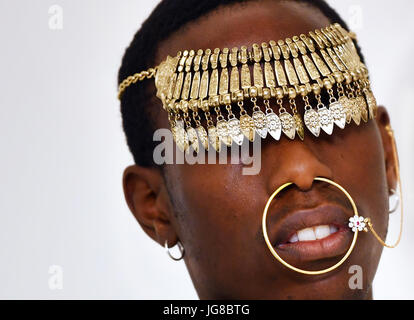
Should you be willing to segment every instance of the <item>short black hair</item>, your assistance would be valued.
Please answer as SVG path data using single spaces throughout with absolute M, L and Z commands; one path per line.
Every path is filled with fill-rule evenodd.
M 258 0 L 162 0 L 155 8 L 136 34 L 124 54 L 118 76 L 118 84 L 129 76 L 153 66 L 155 56 L 159 43 L 166 39 L 175 32 L 188 23 L 197 19 L 211 12 L 219 7 Z M 148 107 L 152 98 L 148 94 L 148 80 L 128 88 L 123 95 L 121 101 L 121 110 L 123 126 L 129 148 L 137 165 L 147 167 L 154 166 L 152 154 L 155 143 L 152 138 L 155 127 L 154 119 L 151 115 Z M 323 0 L 291 0 L 317 7 L 332 23 L 336 22 L 349 29 L 338 13 Z M 357 46 L 358 52 L 363 60 L 359 47 Z

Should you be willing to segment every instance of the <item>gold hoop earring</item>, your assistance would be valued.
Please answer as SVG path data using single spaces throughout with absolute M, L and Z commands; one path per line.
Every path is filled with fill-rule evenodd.
M 344 263 L 351 253 L 354 247 L 358 236 L 358 232 L 362 230 L 352 223 L 354 234 L 352 242 L 348 250 L 341 260 L 334 265 L 328 268 L 322 270 L 318 270 L 314 271 L 301 269 L 294 266 L 288 263 L 280 257 L 272 245 L 270 241 L 268 236 L 266 223 L 268 210 L 271 203 L 275 196 L 279 194 L 282 190 L 293 184 L 292 182 L 288 182 L 278 188 L 270 197 L 267 202 L 263 213 L 262 222 L 262 229 L 264 238 L 269 250 L 276 259 L 286 267 L 290 269 L 299 273 L 310 275 L 317 275 L 326 273 L 332 271 L 337 268 Z M 329 179 L 321 177 L 315 177 L 314 180 L 328 183 L 336 187 L 344 193 L 348 199 L 352 206 L 354 213 L 354 219 L 357 218 L 359 219 L 358 211 L 356 205 L 354 201 L 350 195 L 342 186 L 335 182 Z
M 367 223 L 369 227 L 373 234 L 376 238 L 384 247 L 391 248 L 395 248 L 400 242 L 402 236 L 403 224 L 403 204 L 402 187 L 400 175 L 400 171 L 398 158 L 394 133 L 390 125 L 387 125 L 385 128 L 387 132 L 391 138 L 392 142 L 393 155 L 395 163 L 395 168 L 399 189 L 398 187 L 399 192 L 400 210 L 401 214 L 400 221 L 400 228 L 398 237 L 395 243 L 391 245 L 385 243 L 379 236 L 376 232 L 373 227 L 372 221 L 367 217 Z

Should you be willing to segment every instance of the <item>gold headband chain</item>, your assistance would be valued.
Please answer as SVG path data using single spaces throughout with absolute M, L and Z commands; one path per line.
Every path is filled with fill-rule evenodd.
M 183 151 L 188 151 L 190 146 L 198 153 L 200 143 L 207 151 L 210 143 L 215 150 L 220 151 L 222 144 L 229 146 L 234 142 L 241 146 L 244 136 L 252 142 L 257 134 L 264 139 L 269 133 L 275 140 L 279 140 L 282 132 L 290 139 L 294 139 L 296 135 L 303 140 L 305 132 L 303 123 L 314 136 L 319 136 L 321 129 L 331 135 L 335 125 L 342 129 L 353 120 L 358 125 L 375 117 L 377 108 L 376 100 L 371 90 L 367 69 L 361 61 L 352 39 L 353 35 L 338 24 L 334 24 L 324 28 L 282 40 L 259 44 L 253 44 L 251 48 L 244 47 L 228 49 L 185 50 L 174 57 L 169 56 L 158 66 L 128 77 L 119 86 L 119 99 L 132 83 L 154 77 L 157 94 L 167 112 L 176 144 Z M 303 120 L 298 114 L 296 103 L 297 97 L 301 97 L 305 105 Z M 329 108 L 324 105 L 321 99 L 322 89 L 329 95 Z M 245 100 L 250 100 L 253 107 L 252 116 L 245 109 Z M 278 109 L 278 115 L 274 112 L 270 104 L 270 99 L 275 99 Z M 316 110 L 311 106 L 309 98 L 312 92 L 316 103 Z M 200 111 L 205 115 L 206 129 L 201 123 Z M 286 99 L 292 114 L 284 108 L 284 99 Z M 261 110 L 257 99 L 262 99 L 265 112 Z M 232 104 L 238 104 L 238 111 L 233 110 Z M 213 108 L 216 115 L 215 123 L 211 112 Z

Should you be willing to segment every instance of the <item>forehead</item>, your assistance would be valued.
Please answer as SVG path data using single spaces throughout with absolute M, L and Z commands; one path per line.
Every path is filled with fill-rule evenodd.
M 169 55 L 175 56 L 177 52 L 187 49 L 206 49 L 239 47 L 243 45 L 250 46 L 254 43 L 260 43 L 265 41 L 282 39 L 327 26 L 331 21 L 316 7 L 296 1 L 254 1 L 245 3 L 232 5 L 220 8 L 188 24 L 173 34 L 159 45 L 155 61 L 157 65 Z

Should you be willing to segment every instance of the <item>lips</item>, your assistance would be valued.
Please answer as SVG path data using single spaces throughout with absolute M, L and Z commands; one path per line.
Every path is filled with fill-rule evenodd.
M 351 215 L 342 206 L 335 204 L 324 204 L 313 208 L 297 210 L 289 213 L 286 218 L 274 225 L 269 234 L 273 246 L 282 258 L 291 264 L 302 264 L 306 262 L 338 257 L 343 256 L 347 251 L 352 240 L 352 234 L 347 225 L 348 220 Z

